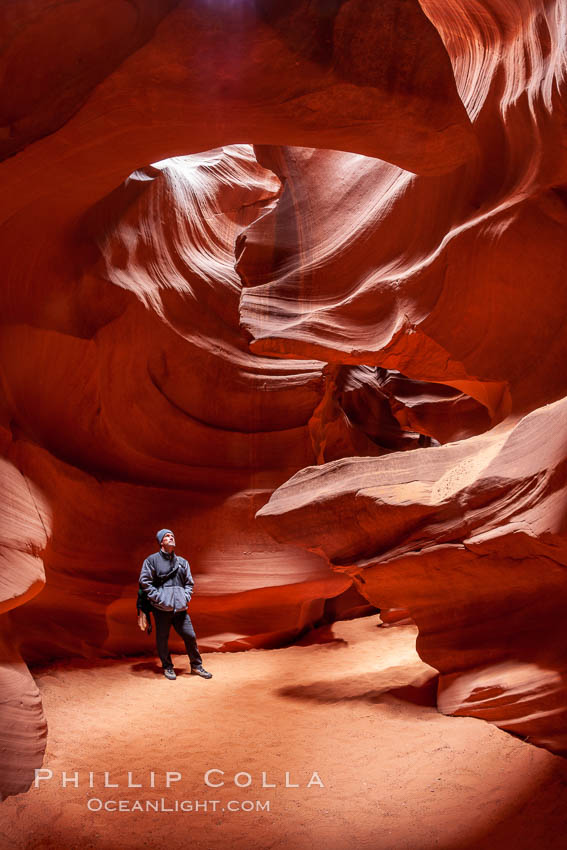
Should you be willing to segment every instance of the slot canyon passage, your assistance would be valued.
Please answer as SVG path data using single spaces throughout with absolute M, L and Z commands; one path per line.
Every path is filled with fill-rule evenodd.
M 0 846 L 8 848 L 310 848 L 387 850 L 567 848 L 567 109 L 567 4 L 562 0 L 170 0 L 3 0 L 2 35 L 0 252 L 2 264 L 0 443 L 4 498 L 0 510 Z M 175 529 L 178 553 L 190 561 L 196 587 L 189 608 L 211 682 L 190 675 L 182 643 L 170 638 L 178 679 L 167 682 L 155 655 L 154 640 L 136 627 L 136 597 L 140 567 L 162 526 Z M 146 802 L 164 799 L 166 811 L 141 811 Z M 172 811 L 175 801 L 190 801 L 194 809 Z

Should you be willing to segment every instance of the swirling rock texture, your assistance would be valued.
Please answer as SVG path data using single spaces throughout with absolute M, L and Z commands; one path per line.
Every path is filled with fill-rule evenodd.
M 457 86 L 477 134 L 480 155 L 450 174 L 438 177 L 412 176 L 398 167 L 342 153 L 291 149 L 262 151 L 260 156 L 287 184 L 279 207 L 249 228 L 240 266 L 246 284 L 241 303 L 243 324 L 251 331 L 253 351 L 286 357 L 305 355 L 331 361 L 399 370 L 405 378 L 386 374 L 400 421 L 449 444 L 376 460 L 349 459 L 302 471 L 277 491 L 258 515 L 276 538 L 322 552 L 339 572 L 355 577 L 360 590 L 377 605 L 409 612 L 419 627 L 418 649 L 423 659 L 441 671 L 438 705 L 443 712 L 481 717 L 557 753 L 566 754 L 566 633 L 562 624 L 567 592 L 565 549 L 565 427 L 567 386 L 565 316 L 565 101 L 566 19 L 564 3 L 427 2 L 421 4 L 441 35 L 452 60 Z M 422 398 L 427 381 L 447 384 L 467 394 L 462 422 L 455 408 Z M 271 259 L 268 246 L 273 232 L 285 234 L 284 249 Z M 483 405 L 492 426 L 487 431 L 471 399 Z
M 3 498 L 0 510 L 0 553 L 2 568 L 0 579 L 0 667 L 1 702 L 0 752 L 2 756 L 0 775 L 2 796 L 18 793 L 29 786 L 31 768 L 41 763 L 44 749 L 47 729 L 38 689 L 18 651 L 5 613 L 30 601 L 42 588 L 45 580 L 42 558 L 51 529 L 51 520 L 49 507 L 38 488 L 8 459 L 9 445 L 3 440 L 2 476 Z
M 565 11 L 561 1 L 511 4 L 503 0 L 296 2 L 129 2 L 34 0 L 6 6 L 4 15 L 0 237 L 4 274 L 2 297 L 2 442 L 9 503 L 2 529 L 3 664 L 10 681 L 4 697 L 15 758 L 2 759 L 2 794 L 24 790 L 40 760 L 45 730 L 39 699 L 16 653 L 29 662 L 76 654 L 92 656 L 148 650 L 147 639 L 132 629 L 136 574 L 157 527 L 173 525 L 198 578 L 192 612 L 203 648 L 240 649 L 280 645 L 314 623 L 371 610 L 371 605 L 407 610 L 419 627 L 421 657 L 441 670 L 440 709 L 485 717 L 556 751 L 564 749 L 558 732 L 564 702 L 560 612 L 564 599 L 561 509 L 563 457 L 560 433 L 567 339 L 563 333 L 565 234 Z

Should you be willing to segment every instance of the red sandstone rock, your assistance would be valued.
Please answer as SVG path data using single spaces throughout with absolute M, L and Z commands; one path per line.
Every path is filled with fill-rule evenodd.
M 0 638 L 0 755 L 0 801 L 8 796 L 25 792 L 29 787 L 34 777 L 34 769 L 41 766 L 45 748 L 47 728 L 38 689 L 25 663 L 10 644 L 9 636 L 2 634 Z M 7 619 L 3 616 L 3 627 Z
M 252 349 L 260 353 L 286 357 L 307 356 L 340 363 L 372 364 L 400 371 L 411 379 L 451 384 L 485 405 L 493 421 L 499 421 L 512 410 L 523 411 L 562 396 L 566 389 L 562 364 L 567 355 L 563 338 L 558 334 L 565 298 L 563 283 L 565 208 L 553 190 L 543 193 L 536 182 L 533 197 L 501 200 L 482 216 L 472 205 L 479 184 L 463 182 L 462 175 L 422 179 L 370 159 L 334 152 L 287 149 L 277 158 L 262 151 L 261 161 L 275 169 L 287 184 L 278 207 L 248 228 L 239 268 L 246 285 L 241 302 L 243 324 L 253 333 Z M 537 337 L 553 342 L 536 361 L 531 353 Z M 533 293 L 534 276 L 541 282 L 537 300 Z M 495 276 L 502 284 L 496 289 L 490 285 Z M 271 250 L 277 232 L 278 252 Z M 526 237 L 537 231 L 537 240 Z M 453 319 L 462 314 L 462 324 Z
M 408 625 L 414 623 L 407 610 L 398 608 L 391 608 L 389 609 L 380 609 L 380 619 L 381 617 L 383 627 L 388 627 L 396 625 Z
M 4 613 L 17 606 L 24 604 L 34 597 L 44 587 L 45 577 L 41 557 L 44 552 L 51 529 L 49 510 L 44 497 L 37 487 L 6 459 L 2 458 L 0 462 L 3 496 L 0 512 L 0 560 L 2 567 L 0 574 L 0 613 Z
M 565 19 L 558 2 L 433 0 L 348 0 L 329 16 L 314 14 L 312 4 L 208 4 L 37 1 L 6 8 L 5 86 L 0 97 L 4 131 L 0 239 L 4 276 L 0 338 L 4 467 L 11 497 L 0 528 L 7 621 L 26 659 L 147 650 L 147 640 L 136 630 L 133 603 L 139 565 L 160 525 L 173 524 L 196 573 L 195 621 L 207 647 L 229 649 L 279 645 L 317 622 L 352 611 L 352 577 L 377 606 L 408 609 L 420 628 L 418 648 L 441 671 L 440 708 L 483 717 L 563 753 L 564 671 L 562 659 L 564 458 L 562 405 L 543 406 L 567 396 L 565 313 Z M 3 777 L 6 794 L 20 787 L 41 753 L 42 717 L 27 680 L 16 682 L 28 701 L 31 736 L 24 778 Z M 528 596 L 555 635 L 527 629 Z M 253 517 L 278 486 L 267 508 L 259 511 L 281 547 Z M 424 443 L 424 435 L 449 445 L 398 453 Z M 470 621 L 482 602 L 488 620 Z
M 220 649 L 281 645 L 325 618 L 343 616 L 368 603 L 347 597 L 352 580 L 332 573 L 326 561 L 297 547 L 281 547 L 255 522 L 255 514 L 274 490 L 292 474 L 315 460 L 361 453 L 379 455 L 392 446 L 417 444 L 417 435 L 403 433 L 371 373 L 347 369 L 339 384 L 317 361 L 278 361 L 252 354 L 237 320 L 241 281 L 233 266 L 241 229 L 273 204 L 281 188 L 278 179 L 258 165 L 249 146 L 234 147 L 158 164 L 139 171 L 92 211 L 83 226 L 91 241 L 89 259 L 76 295 L 74 313 L 79 327 L 91 326 L 88 338 L 22 325 L 5 328 L 3 340 L 12 429 L 20 438 L 10 448 L 10 458 L 45 492 L 55 520 L 45 556 L 47 587 L 33 604 L 13 613 L 12 622 L 25 658 L 35 662 L 61 656 L 150 651 L 153 643 L 133 625 L 137 577 L 143 558 L 156 547 L 154 531 L 165 524 L 175 527 L 181 552 L 190 559 L 197 583 L 191 610 L 202 646 Z M 344 398 L 364 389 L 367 399 L 377 398 L 389 420 L 386 446 L 379 445 L 381 429 L 343 411 Z M 87 296 L 103 293 L 100 313 L 86 314 Z M 25 359 L 10 358 L 9 352 L 22 344 L 28 352 Z
M 446 712 L 482 717 L 555 752 L 566 754 L 565 723 L 567 699 L 564 612 L 567 601 L 567 545 L 565 539 L 566 401 L 561 401 L 532 413 L 510 428 L 501 426 L 481 436 L 444 446 L 376 459 L 350 458 L 302 471 L 279 489 L 258 515 L 278 540 L 302 544 L 326 555 L 337 571 L 355 578 L 359 590 L 374 604 L 382 608 L 405 608 L 419 627 L 418 650 L 423 659 L 441 671 L 439 707 Z
M 18 639 L 10 627 L 7 612 L 20 606 L 26 606 L 43 588 L 45 581 L 43 558 L 51 530 L 51 513 L 44 492 L 11 461 L 4 456 L 0 462 L 3 496 L 0 511 L 0 614 L 0 684 L 0 799 L 27 790 L 34 775 L 34 768 L 41 766 L 45 747 L 46 725 L 39 693 L 26 665 L 15 648 Z M 6 432 L 0 432 L 3 454 L 9 453 L 10 441 Z
M 565 493 L 564 403 L 544 406 L 566 396 L 564 313 L 565 214 L 565 23 L 561 4 L 522 3 L 513 9 L 498 0 L 473 7 L 457 1 L 422 4 L 442 35 L 452 60 L 459 90 L 478 133 L 481 156 L 456 173 L 427 179 L 404 174 L 401 170 L 344 154 L 296 150 L 262 151 L 261 157 L 287 184 L 279 207 L 249 228 L 239 266 L 247 287 L 242 297 L 242 321 L 253 335 L 252 350 L 281 357 L 308 356 L 340 363 L 375 365 L 401 371 L 411 380 L 445 383 L 480 401 L 500 429 L 449 446 L 375 460 L 344 460 L 301 473 L 281 488 L 261 512 L 275 537 L 326 553 L 338 571 L 359 577 L 363 591 L 378 606 L 407 608 L 420 627 L 419 652 L 442 671 L 439 705 L 443 710 L 482 716 L 557 752 L 565 752 L 564 636 L 560 622 L 565 605 L 563 504 Z M 423 431 L 445 439 L 468 436 L 465 415 L 461 433 L 452 421 L 444 435 L 422 419 Z M 413 426 L 412 408 L 392 403 L 404 426 Z M 269 252 L 274 233 L 284 234 L 283 251 Z M 357 227 L 338 211 L 354 208 Z M 518 424 L 517 417 L 541 407 Z

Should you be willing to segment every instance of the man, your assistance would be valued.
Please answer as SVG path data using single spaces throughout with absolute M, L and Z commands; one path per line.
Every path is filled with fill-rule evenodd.
M 156 535 L 161 551 L 147 557 L 142 566 L 139 582 L 140 588 L 146 595 L 151 605 L 155 620 L 156 642 L 157 651 L 161 661 L 165 677 L 174 681 L 176 677 L 168 647 L 169 632 L 172 625 L 177 633 L 183 638 L 191 666 L 191 673 L 207 679 L 212 678 L 212 674 L 203 669 L 201 656 L 198 650 L 195 632 L 187 611 L 187 607 L 192 595 L 194 583 L 188 562 L 175 554 L 175 540 L 173 532 L 168 529 L 161 529 Z

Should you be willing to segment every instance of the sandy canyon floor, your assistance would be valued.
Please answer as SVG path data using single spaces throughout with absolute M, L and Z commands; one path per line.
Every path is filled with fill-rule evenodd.
M 409 625 L 381 629 L 378 616 L 338 624 L 311 637 L 325 642 L 267 651 L 206 655 L 203 663 L 215 676 L 209 681 L 187 674 L 187 657 L 176 655 L 177 681 L 167 681 L 152 659 L 62 663 L 35 671 L 50 726 L 44 769 L 52 771 L 52 778 L 0 805 L 0 847 L 5 848 L 202 848 L 340 850 L 353 847 L 380 850 L 567 848 L 567 762 L 475 719 L 442 717 L 430 704 L 434 673 L 415 653 L 416 630 Z M 79 787 L 62 785 L 62 771 L 72 778 L 77 770 Z M 207 787 L 203 777 L 211 768 L 210 782 L 226 782 L 220 787 Z M 182 775 L 171 777 L 171 788 L 165 787 L 166 771 Z

